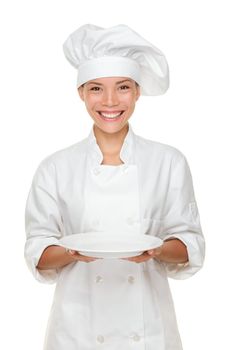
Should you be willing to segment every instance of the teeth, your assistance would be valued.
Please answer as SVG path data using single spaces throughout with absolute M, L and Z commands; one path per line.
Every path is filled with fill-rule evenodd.
M 116 118 L 120 116 L 122 112 L 118 113 L 109 113 L 99 112 L 102 116 L 108 118 L 113 118 L 111 119 Z

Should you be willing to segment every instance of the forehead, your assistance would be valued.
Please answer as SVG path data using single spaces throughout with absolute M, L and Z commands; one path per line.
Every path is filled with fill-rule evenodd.
M 120 84 L 124 82 L 133 83 L 134 81 L 134 80 L 128 77 L 102 77 L 104 78 L 99 78 L 91 80 L 85 83 L 88 84 L 106 85 L 113 84 Z

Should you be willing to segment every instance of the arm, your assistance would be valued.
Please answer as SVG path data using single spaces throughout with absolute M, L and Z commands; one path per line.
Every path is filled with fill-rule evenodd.
M 32 185 L 28 196 L 25 215 L 25 219 L 27 239 L 25 245 L 25 257 L 29 268 L 37 280 L 44 283 L 54 283 L 59 275 L 60 269 L 70 263 L 77 261 L 83 261 L 88 262 L 93 260 L 80 255 L 76 252 L 72 251 L 68 251 L 59 244 L 60 239 L 64 234 L 62 214 L 59 207 L 57 196 L 55 167 L 51 163 L 44 160 L 38 169 L 33 179 Z
M 184 263 L 188 262 L 188 254 L 186 245 L 178 239 L 167 239 L 161 247 L 153 250 L 149 250 L 147 253 L 151 256 L 163 262 L 172 263 Z
M 169 239 L 165 241 L 161 247 L 147 251 L 140 255 L 135 257 L 129 258 L 127 260 L 138 263 L 144 262 L 152 258 L 154 258 L 162 262 L 169 263 L 184 263 L 188 262 L 188 256 L 187 249 L 184 243 L 177 239 Z
M 136 262 L 142 262 L 152 258 L 161 261 L 164 265 L 168 276 L 177 279 L 184 279 L 190 277 L 202 267 L 204 258 L 205 248 L 205 243 L 201 228 L 198 211 L 195 199 L 191 174 L 186 159 L 182 156 L 176 161 L 172 167 L 171 175 L 162 218 L 159 230 L 153 233 L 163 240 L 164 244 L 157 249 L 146 252 L 138 257 L 134 257 L 129 260 Z
M 64 248 L 59 246 L 53 245 L 48 247 L 43 251 L 43 252 L 38 263 L 37 268 L 40 270 L 57 269 L 67 265 L 76 261 L 90 262 L 96 260 L 95 258 L 88 257 L 80 255 L 79 253 L 72 250 L 67 250 Z

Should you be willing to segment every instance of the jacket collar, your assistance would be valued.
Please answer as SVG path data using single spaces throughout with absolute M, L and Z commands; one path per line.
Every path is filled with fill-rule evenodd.
M 135 135 L 130 124 L 128 123 L 129 127 L 120 152 L 120 157 L 122 161 L 126 164 L 130 164 L 134 163 L 134 154 L 133 150 L 134 142 L 134 137 Z M 93 125 L 91 130 L 87 139 L 88 145 L 88 154 L 91 160 L 92 165 L 94 166 L 101 165 L 101 164 L 103 160 L 103 155 L 97 143 L 97 141 L 94 132 L 94 125 Z

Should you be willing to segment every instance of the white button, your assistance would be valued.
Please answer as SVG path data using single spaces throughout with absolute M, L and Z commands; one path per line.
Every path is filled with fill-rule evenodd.
M 137 342 L 140 341 L 141 338 L 140 337 L 137 333 L 133 333 L 130 337 L 131 337 L 133 341 Z
M 133 337 L 133 339 L 135 342 L 140 341 L 140 336 L 137 334 L 136 333 Z
M 127 218 L 127 222 L 129 225 L 133 225 L 134 221 L 135 220 L 131 217 L 129 217 Z
M 94 167 L 93 172 L 95 175 L 99 175 L 101 171 L 99 170 L 101 169 L 95 168 Z
M 103 277 L 98 275 L 97 277 L 96 275 L 95 281 L 96 283 L 100 283 L 103 282 Z
M 104 336 L 102 335 L 98 335 L 96 339 L 97 339 L 97 342 L 102 343 L 104 343 Z
M 128 276 L 128 281 L 131 285 L 132 284 L 135 282 L 135 278 L 132 276 Z

